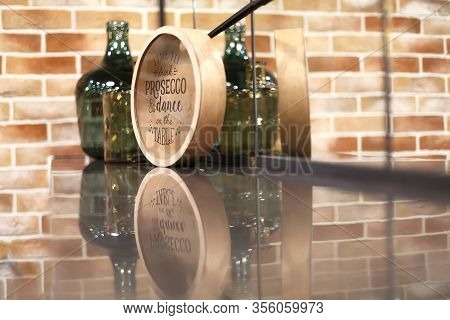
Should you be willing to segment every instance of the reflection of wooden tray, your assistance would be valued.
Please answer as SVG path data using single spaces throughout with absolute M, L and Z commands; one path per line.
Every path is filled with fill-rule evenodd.
M 147 174 L 140 186 L 136 200 L 135 213 L 135 229 L 139 253 L 145 264 L 149 274 L 153 289 L 160 298 L 181 299 L 219 299 L 224 288 L 230 259 L 230 238 L 226 213 L 222 201 L 207 178 L 197 173 L 185 176 L 180 176 L 173 170 L 162 168 L 156 168 Z

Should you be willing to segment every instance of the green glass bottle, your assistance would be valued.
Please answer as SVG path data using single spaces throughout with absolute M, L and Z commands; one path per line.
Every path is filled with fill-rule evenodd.
M 78 123 L 81 146 L 83 150 L 87 155 L 99 159 L 103 159 L 104 155 L 104 137 L 103 114 L 103 93 L 119 89 L 124 90 L 130 89 L 131 85 L 133 69 L 133 64 L 131 52 L 128 43 L 128 23 L 124 21 L 109 21 L 107 24 L 107 48 L 101 66 L 84 74 L 77 83 L 75 92 L 77 109 Z
M 245 66 L 249 63 L 249 58 L 245 44 L 245 23 L 238 22 L 225 31 L 226 45 L 223 59 L 227 82 L 227 87 L 230 89 L 243 89 L 245 85 Z

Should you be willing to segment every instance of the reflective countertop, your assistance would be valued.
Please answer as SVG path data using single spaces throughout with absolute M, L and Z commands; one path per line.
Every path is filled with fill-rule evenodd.
M 447 175 L 448 163 L 447 159 L 400 159 L 393 162 L 392 170 L 384 171 L 385 163 L 376 159 L 351 159 L 349 164 L 330 164 L 268 159 L 254 163 L 252 167 L 240 166 L 219 168 L 208 163 L 192 168 L 155 168 L 148 165 L 104 164 L 81 157 L 57 157 L 51 162 L 50 191 L 51 212 L 42 218 L 41 235 L 13 238 L 8 242 L 0 243 L 0 256 L 8 265 L 14 276 L 4 281 L 3 298 L 13 299 L 450 299 L 450 214 L 448 202 L 450 198 L 450 182 Z

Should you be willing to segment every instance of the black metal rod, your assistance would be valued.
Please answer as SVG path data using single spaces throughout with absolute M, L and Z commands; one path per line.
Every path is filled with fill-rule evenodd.
M 225 30 L 257 9 L 262 6 L 272 1 L 273 0 L 258 0 L 250 3 L 246 5 L 218 26 L 207 35 L 211 38 L 213 38 Z
M 165 26 L 165 0 L 159 0 L 159 17 L 160 27 Z

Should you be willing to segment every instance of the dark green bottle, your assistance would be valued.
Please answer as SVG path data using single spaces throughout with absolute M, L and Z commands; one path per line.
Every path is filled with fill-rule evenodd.
M 89 156 L 99 159 L 103 159 L 104 155 L 104 137 L 103 114 L 103 93 L 116 90 L 129 90 L 131 86 L 133 69 L 133 64 L 131 52 L 128 43 L 128 23 L 124 21 L 109 21 L 107 24 L 107 48 L 101 66 L 83 75 L 78 82 L 75 90 L 79 131 L 82 149 Z
M 226 44 L 223 60 L 226 74 L 227 86 L 232 89 L 243 89 L 245 85 L 245 70 L 246 66 L 249 62 L 249 58 L 245 44 L 245 24 L 239 22 L 225 30 Z

